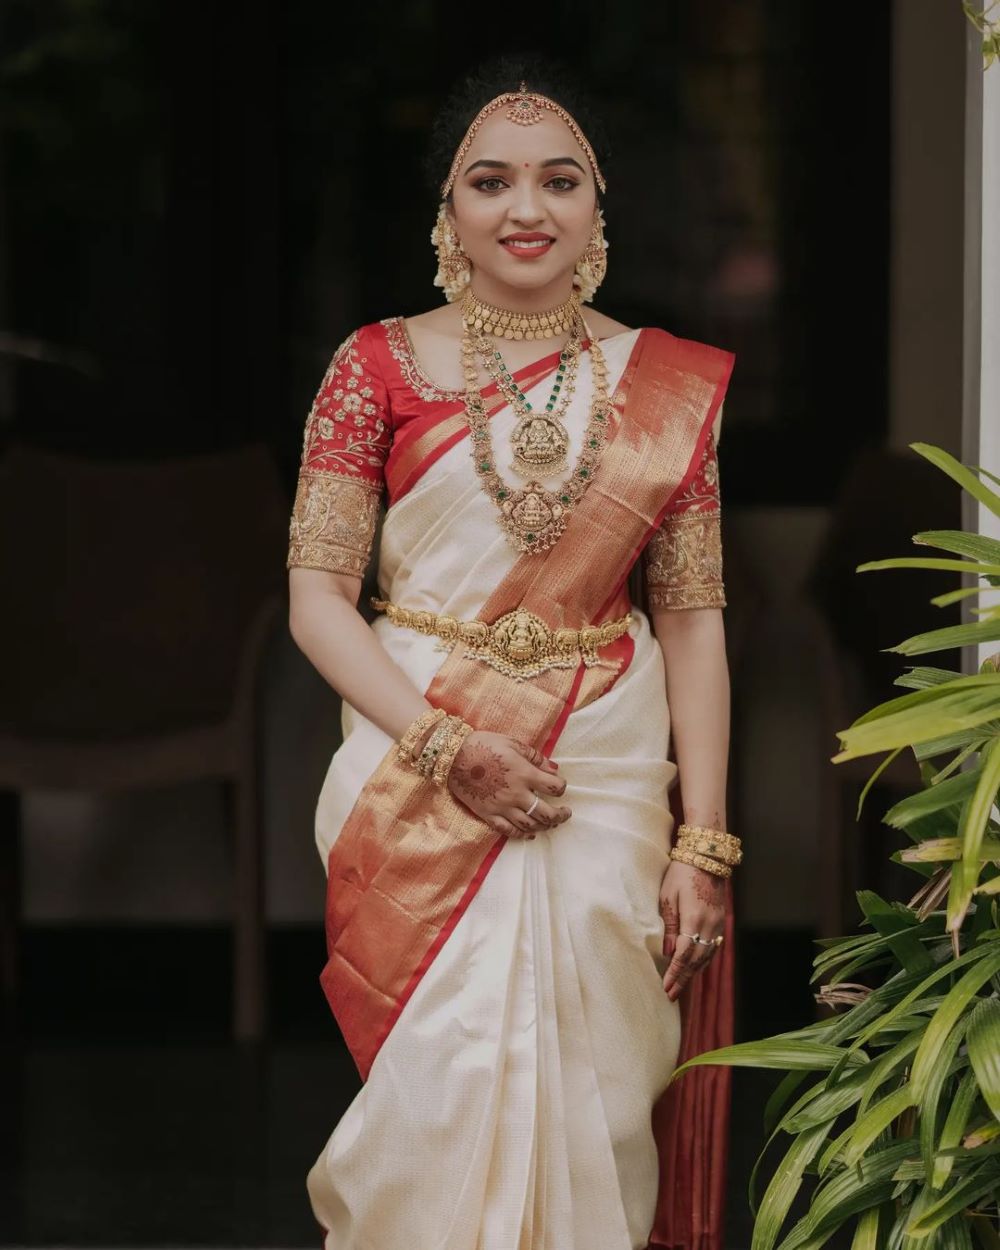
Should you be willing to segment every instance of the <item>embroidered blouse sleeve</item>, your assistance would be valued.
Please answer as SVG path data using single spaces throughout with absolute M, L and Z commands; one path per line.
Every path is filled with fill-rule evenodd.
M 721 514 L 716 438 L 719 422 L 717 418 L 694 477 L 675 502 L 644 550 L 650 608 L 682 609 L 724 607 L 726 603 L 722 573 Z
M 290 524 L 287 567 L 308 567 L 363 577 L 368 567 L 384 489 L 384 466 L 392 438 L 388 396 L 365 326 L 353 331 L 334 353 L 306 419 L 296 493 Z

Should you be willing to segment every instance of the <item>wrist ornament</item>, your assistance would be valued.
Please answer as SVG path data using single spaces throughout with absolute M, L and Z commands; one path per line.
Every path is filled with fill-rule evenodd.
M 678 826 L 677 837 L 677 845 L 687 851 L 716 859 L 731 868 L 739 864 L 742 860 L 741 839 L 728 832 L 707 827 L 683 823 Z
M 671 860 L 699 868 L 720 877 L 729 878 L 732 874 L 732 866 L 708 855 L 704 855 L 690 849 L 682 843 L 678 843 L 670 851 Z
M 397 756 L 400 762 L 413 765 L 415 749 L 427 731 L 445 717 L 446 713 L 442 708 L 433 707 L 426 710 L 411 723 L 400 738 L 397 747 Z

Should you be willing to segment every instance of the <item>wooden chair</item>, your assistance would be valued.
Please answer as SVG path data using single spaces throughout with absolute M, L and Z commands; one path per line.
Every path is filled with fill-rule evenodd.
M 223 784 L 234 845 L 234 1033 L 243 1041 L 263 1035 L 266 1009 L 266 966 L 259 738 L 258 685 L 266 644 L 286 606 L 284 556 L 290 505 L 268 451 L 261 445 L 161 462 L 91 461 L 15 444 L 0 469 L 0 567 L 4 597 L 0 628 L 4 691 L 0 707 L 0 974 L 7 1018 L 16 1019 L 20 901 L 19 795 L 34 787 L 110 792 L 214 778 Z

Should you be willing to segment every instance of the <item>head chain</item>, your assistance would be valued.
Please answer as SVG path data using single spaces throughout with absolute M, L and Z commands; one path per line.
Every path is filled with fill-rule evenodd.
M 542 119 L 542 109 L 547 109 L 561 118 L 568 126 L 590 161 L 596 182 L 602 193 L 606 191 L 606 183 L 599 169 L 594 151 L 573 117 L 556 102 L 545 96 L 527 91 L 523 80 L 518 92 L 502 93 L 484 106 L 473 120 L 456 152 L 447 178 L 441 187 L 442 199 L 447 198 L 467 152 L 478 130 L 486 118 L 505 105 L 510 105 L 506 113 L 508 119 L 522 125 L 534 124 Z

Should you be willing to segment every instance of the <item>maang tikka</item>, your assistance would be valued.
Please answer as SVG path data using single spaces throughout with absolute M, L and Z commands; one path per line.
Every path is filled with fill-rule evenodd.
M 471 263 L 447 214 L 447 199 L 471 142 L 485 118 L 507 104 L 506 117 L 520 125 L 531 125 L 541 120 L 543 108 L 553 112 L 565 122 L 588 157 L 599 189 L 604 193 L 606 184 L 591 146 L 571 115 L 552 99 L 526 90 L 526 84 L 522 81 L 518 92 L 505 93 L 496 97 L 483 107 L 470 125 L 456 152 L 449 174 L 441 187 L 442 199 L 431 237 L 438 257 L 438 268 L 433 284 L 442 287 L 449 303 L 461 298 L 471 278 Z M 605 224 L 602 210 L 598 208 L 595 214 L 590 239 L 575 268 L 573 283 L 583 301 L 590 302 L 606 273 L 608 243 L 602 230 Z

